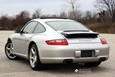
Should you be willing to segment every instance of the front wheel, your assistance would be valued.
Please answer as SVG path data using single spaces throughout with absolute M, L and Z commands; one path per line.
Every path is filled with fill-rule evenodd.
M 30 65 L 33 70 L 40 70 L 44 69 L 44 67 L 42 63 L 40 61 L 37 47 L 34 43 L 33 46 L 32 44 L 29 50 L 29 56 L 28 54 L 29 58 L 29 61 Z
M 92 67 L 96 67 L 100 65 L 102 63 L 100 62 L 89 62 L 84 64 L 86 65 L 84 66 Z
M 11 41 L 10 41 L 6 43 L 5 48 L 5 53 L 8 58 L 12 60 L 16 59 L 18 57 L 14 55 L 13 52 L 14 50 L 13 45 Z

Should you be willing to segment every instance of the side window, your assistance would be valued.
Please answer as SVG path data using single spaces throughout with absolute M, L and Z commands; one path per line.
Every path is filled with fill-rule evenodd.
M 24 29 L 23 32 L 28 33 L 32 33 L 34 29 L 37 24 L 37 22 L 31 22 L 28 24 L 27 25 Z
M 45 32 L 45 29 L 39 22 L 36 26 L 35 31 L 34 29 L 33 33 L 41 33 Z

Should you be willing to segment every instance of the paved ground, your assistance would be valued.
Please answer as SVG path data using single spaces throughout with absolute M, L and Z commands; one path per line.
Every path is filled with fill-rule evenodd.
M 101 34 L 105 39 L 106 37 L 106 39 L 110 45 L 111 49 L 110 50 L 110 56 L 109 60 L 103 63 L 98 67 L 94 68 L 90 68 L 84 67 L 81 65 L 52 65 L 48 66 L 48 70 L 42 71 L 33 71 L 30 67 L 27 61 L 28 60 L 21 60 L 23 59 L 12 61 L 8 59 L 7 58 L 4 53 L 4 46 L 6 42 L 7 37 L 14 32 L 8 31 L 0 31 L 0 77 L 115 77 L 115 34 Z M 75 69 L 79 69 L 81 70 L 80 73 L 75 73 Z

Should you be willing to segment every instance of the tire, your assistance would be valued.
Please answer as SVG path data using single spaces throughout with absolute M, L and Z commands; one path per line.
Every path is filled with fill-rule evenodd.
M 90 63 L 85 63 L 85 66 L 90 67 L 96 67 L 100 65 L 102 63 L 100 62 L 88 62 Z
M 32 44 L 29 50 L 28 58 L 29 60 L 30 65 L 33 70 L 43 70 L 44 69 L 44 65 L 41 63 L 38 52 L 37 46 L 34 44 Z
M 8 41 L 5 46 L 5 53 L 8 58 L 8 59 L 13 60 L 17 59 L 17 56 L 13 54 L 13 45 L 11 41 Z

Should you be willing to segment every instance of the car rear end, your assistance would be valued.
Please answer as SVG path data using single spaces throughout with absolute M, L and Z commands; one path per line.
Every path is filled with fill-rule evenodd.
M 63 38 L 54 38 L 47 40 L 46 39 L 44 43 L 41 47 L 40 45 L 40 58 L 42 63 L 77 63 L 81 62 L 79 63 L 92 62 L 97 62 L 106 61 L 108 59 L 109 55 L 109 46 L 104 38 L 101 37 L 96 33 L 88 29 L 86 30 L 82 29 L 84 30 L 73 30 L 69 29 L 71 30 L 56 30 L 57 34 L 61 36 Z

